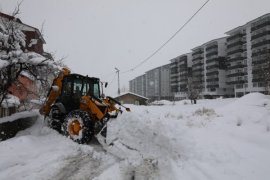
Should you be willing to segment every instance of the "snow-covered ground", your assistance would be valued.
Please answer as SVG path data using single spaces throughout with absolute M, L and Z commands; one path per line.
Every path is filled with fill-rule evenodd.
M 80 145 L 75 143 L 43 125 L 43 117 L 32 127 L 21 132 L 15 137 L 0 143 L 0 179 L 23 179 L 27 180 L 46 179 L 86 179 L 105 180 L 110 179 L 114 180 L 139 179 L 164 179 L 207 180 L 212 179 L 217 180 L 252 180 L 256 179 L 265 180 L 270 179 L 270 97 L 257 93 L 253 93 L 238 99 L 199 100 L 196 105 L 191 105 L 189 101 L 169 102 L 163 102 L 164 106 L 129 106 L 133 112 L 125 112 L 116 119 L 112 120 L 108 125 L 107 140 L 102 146 L 95 141 L 87 145 Z

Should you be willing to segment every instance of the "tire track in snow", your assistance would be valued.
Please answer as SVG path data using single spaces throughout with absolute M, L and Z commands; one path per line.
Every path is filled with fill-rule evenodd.
M 65 164 L 65 165 L 53 179 L 58 180 L 78 180 L 76 179 L 85 180 L 93 179 L 101 174 L 104 170 L 108 168 L 114 164 L 119 161 L 117 157 L 112 156 L 105 151 L 102 146 L 98 144 L 94 141 L 90 146 L 93 147 L 93 152 L 89 154 L 84 154 L 83 152 L 79 152 L 79 154 L 75 156 L 72 156 L 64 160 Z
M 59 172 L 54 178 L 56 180 L 63 180 L 61 179 L 71 180 L 76 179 L 76 176 L 79 176 L 81 180 L 82 179 L 92 179 L 97 176 L 100 172 L 101 171 L 99 167 L 100 167 L 100 161 L 94 159 L 89 155 L 79 155 L 77 156 L 71 157 L 65 160 L 66 162 L 66 164 Z M 84 171 L 87 169 L 88 169 L 88 171 Z

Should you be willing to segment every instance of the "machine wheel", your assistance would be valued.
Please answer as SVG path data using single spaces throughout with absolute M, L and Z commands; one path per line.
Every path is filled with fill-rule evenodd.
M 94 134 L 94 123 L 87 112 L 79 110 L 74 110 L 67 115 L 62 125 L 62 130 L 63 134 L 71 139 L 76 142 L 81 144 L 86 143 L 90 141 Z
M 47 124 L 49 127 L 59 132 L 60 134 L 61 132 L 61 127 L 60 112 L 58 108 L 56 107 L 52 107 L 50 111 L 49 116 L 46 118 Z

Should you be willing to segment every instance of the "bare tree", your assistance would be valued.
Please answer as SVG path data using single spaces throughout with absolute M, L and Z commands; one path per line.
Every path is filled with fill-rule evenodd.
M 188 97 L 191 101 L 192 104 L 196 104 L 197 100 L 199 97 L 200 93 L 201 93 L 203 88 L 201 78 L 196 77 L 192 76 L 190 77 L 188 77 L 187 92 Z
M 268 55 L 264 62 L 265 63 L 263 63 L 259 65 L 254 66 L 254 67 L 257 72 L 257 76 L 256 78 L 262 83 L 263 83 L 264 86 L 267 93 L 270 94 L 270 53 L 268 53 Z

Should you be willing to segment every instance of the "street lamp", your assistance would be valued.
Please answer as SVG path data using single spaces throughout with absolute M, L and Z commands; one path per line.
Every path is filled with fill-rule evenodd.
M 119 69 L 115 67 L 116 72 L 118 75 L 118 95 L 120 95 L 120 79 L 119 74 L 120 70 Z

